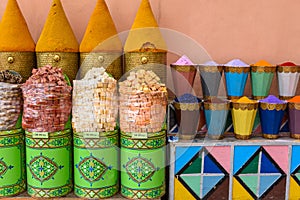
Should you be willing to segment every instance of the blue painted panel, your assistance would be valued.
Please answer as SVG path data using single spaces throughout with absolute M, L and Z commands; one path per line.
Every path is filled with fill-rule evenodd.
M 296 145 L 292 146 L 292 151 L 291 166 L 290 173 L 293 173 L 295 170 L 300 164 L 300 147 L 299 145 Z
M 263 173 L 280 173 L 279 169 L 274 165 L 264 153 L 262 153 L 261 158 L 261 168 L 260 172 Z
M 202 147 L 198 146 L 193 146 L 195 147 L 176 147 L 176 151 L 175 158 L 176 158 L 175 163 L 175 174 L 177 174 L 192 158 L 200 151 Z
M 259 194 L 259 197 L 268 189 L 281 177 L 281 174 L 277 174 L 279 175 L 265 176 L 267 175 L 263 176 L 260 176 Z
M 216 185 L 224 176 L 225 175 L 220 175 L 222 176 L 203 176 L 203 180 L 202 197 L 200 198 L 203 198 L 207 193 L 213 189 Z
M 235 174 L 249 159 L 259 148 L 261 146 L 235 146 L 234 149 L 234 160 L 233 173 Z
M 223 173 L 220 169 L 209 156 L 205 156 L 204 161 L 204 168 L 203 172 L 206 173 Z

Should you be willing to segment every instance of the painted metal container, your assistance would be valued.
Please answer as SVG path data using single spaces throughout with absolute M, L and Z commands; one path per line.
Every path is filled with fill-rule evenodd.
M 80 53 L 80 66 L 79 71 L 77 77 L 77 79 L 82 79 L 89 70 L 96 67 L 98 68 L 102 67 L 106 69 L 106 72 L 110 74 L 117 80 L 118 80 L 122 77 L 123 73 L 122 52 L 90 52 L 88 53 Z
M 289 99 L 295 96 L 299 80 L 299 78 L 300 66 L 278 66 L 277 71 L 278 80 L 279 92 L 280 99 Z
M 171 71 L 173 80 L 174 88 L 175 95 L 178 97 L 183 95 L 184 94 L 188 93 L 192 93 L 193 89 L 193 86 L 197 70 L 195 66 L 191 65 L 179 65 L 171 64 Z
M 48 133 L 36 132 L 26 132 L 26 164 L 27 174 L 28 194 L 33 197 L 39 197 L 50 198 L 64 196 L 71 192 L 73 187 L 72 160 L 72 140 L 71 129 L 67 129 L 59 132 Z
M 91 199 L 100 198 L 108 198 L 116 194 L 119 190 L 119 151 L 118 144 L 119 142 L 118 131 L 110 131 L 112 132 L 99 133 L 95 132 L 79 133 L 74 133 L 74 190 L 75 194 L 79 197 Z
M 13 196 L 17 195 L 25 191 L 26 187 L 25 161 L 24 135 L 24 131 L 21 129 L 15 129 L 17 130 L 5 131 L 0 131 L 0 197 L 4 197 Z
M 202 102 L 196 103 L 186 103 L 174 102 L 173 104 L 175 109 L 176 117 L 177 124 L 179 125 L 179 137 L 182 139 L 188 139 L 186 140 L 194 139 L 196 135 L 198 127 L 200 114 L 200 110 L 202 105 Z
M 166 142 L 166 133 L 164 129 L 163 131 L 155 133 L 127 133 L 121 132 L 121 164 L 120 168 L 121 172 L 121 194 L 125 197 L 131 199 L 153 199 L 162 197 L 165 193 L 165 180 L 166 172 L 165 174 L 166 160 L 165 162 L 166 154 L 165 148 Z
M 250 72 L 250 67 L 237 67 L 225 66 L 225 77 L 226 81 L 227 95 L 229 99 L 237 99 L 243 95 L 245 87 L 249 72 Z
M 210 99 L 218 96 L 218 93 L 221 79 L 223 70 L 223 66 L 211 66 L 199 65 L 199 69 L 200 73 L 201 81 L 203 96 L 204 100 Z
M 251 66 L 251 80 L 252 92 L 253 98 L 258 100 L 263 98 L 269 95 L 269 93 L 274 74 L 276 71 L 276 66 Z
M 221 139 L 223 136 L 227 120 L 227 118 L 230 108 L 230 104 L 227 100 L 223 102 L 214 103 L 212 102 L 204 102 L 205 115 L 207 126 L 207 136 L 212 139 Z
M 290 135 L 291 137 L 296 139 L 300 139 L 300 122 L 299 124 L 300 118 L 300 103 L 293 103 L 289 102 L 288 105 L 289 123 Z
M 233 123 L 235 137 L 238 139 L 249 139 L 251 135 L 253 128 L 254 123 L 256 116 L 258 106 L 258 102 L 256 103 L 241 103 L 234 101 L 232 103 L 232 107 L 233 107 L 231 111 Z
M 263 137 L 269 139 L 275 139 L 279 137 L 279 132 L 281 124 L 287 105 L 286 103 L 281 104 L 267 103 L 262 103 L 261 101 L 259 108 L 259 113 Z

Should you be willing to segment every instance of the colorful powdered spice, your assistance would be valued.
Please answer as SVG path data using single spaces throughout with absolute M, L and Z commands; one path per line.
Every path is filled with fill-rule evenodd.
M 284 67 L 293 66 L 297 66 L 295 63 L 291 62 L 286 62 L 279 65 L 280 66 Z
M 142 0 L 134 21 L 126 41 L 124 48 L 125 52 L 139 52 L 144 49 L 140 48 L 146 43 L 150 43 L 154 45 L 155 49 L 152 48 L 150 52 L 166 52 L 167 48 L 166 44 L 158 27 L 158 25 L 153 13 L 151 7 L 149 0 Z
M 300 103 L 300 96 L 296 96 L 291 99 L 287 101 L 289 102 L 292 103 Z
M 242 97 L 235 102 L 240 103 L 256 103 L 258 102 L 254 100 L 250 100 L 248 97 L 244 96 L 245 97 Z
M 232 60 L 229 62 L 225 64 L 225 66 L 236 67 L 249 67 L 249 65 L 239 59 L 235 59 L 233 60 Z
M 185 55 L 182 56 L 182 57 L 177 60 L 174 64 L 177 65 L 193 65 L 193 62 Z
M 214 61 L 208 61 L 204 63 L 204 66 L 219 66 L 219 64 Z
M 29 31 L 25 20 L 19 8 L 18 4 L 16 0 L 9 0 L 7 4 L 7 6 L 2 18 L 0 25 L 0 51 L 5 52 L 5 51 L 30 52 L 34 52 L 35 50 L 35 44 Z
M 186 103 L 197 103 L 201 102 L 201 100 L 195 96 L 191 94 L 187 93 L 185 94 L 184 94 L 181 96 L 177 98 L 175 98 L 175 102 Z
M 122 51 L 122 44 L 119 38 L 115 25 L 111 16 L 108 8 L 104 0 L 98 0 L 96 6 L 92 15 L 90 19 L 84 36 L 81 43 L 80 48 L 80 52 L 102 51 L 102 50 L 107 51 L 109 50 L 114 51 Z
M 39 52 L 78 52 L 79 48 L 78 42 L 69 23 L 64 11 L 60 0 L 53 0 L 53 2 L 48 16 L 42 32 L 36 46 L 36 51 Z
M 261 60 L 257 62 L 256 63 L 251 65 L 252 66 L 274 66 L 268 62 L 264 60 Z
M 263 103 L 278 104 L 285 104 L 286 102 L 279 99 L 275 96 L 273 95 L 269 95 L 269 96 L 259 101 L 259 102 Z

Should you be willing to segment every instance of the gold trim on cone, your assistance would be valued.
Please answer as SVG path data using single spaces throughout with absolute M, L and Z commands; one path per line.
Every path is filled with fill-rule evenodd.
M 296 134 L 292 134 L 291 132 L 290 137 L 296 139 L 300 139 L 300 133 Z
M 277 134 L 264 134 L 263 132 L 262 136 L 267 139 L 275 139 L 279 138 L 279 135 Z
M 196 135 L 196 134 L 187 135 L 179 134 L 179 138 L 185 140 L 191 140 L 195 139 Z
M 246 140 L 250 139 L 251 135 L 244 135 L 234 134 L 236 139 L 245 140 Z
M 241 98 L 241 96 L 228 96 L 228 99 L 231 100 L 237 100 Z
M 279 96 L 279 99 L 282 100 L 288 100 L 294 97 L 292 96 Z
M 208 138 L 214 140 L 220 140 L 224 138 L 224 135 L 215 135 L 207 134 Z

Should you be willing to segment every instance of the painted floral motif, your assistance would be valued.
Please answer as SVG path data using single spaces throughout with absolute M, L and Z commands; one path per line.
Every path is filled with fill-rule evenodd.
M 122 167 L 125 168 L 127 173 L 134 182 L 138 183 L 139 188 L 140 186 L 140 184 L 149 180 L 151 180 L 151 178 L 155 172 L 159 170 L 159 168 L 155 168 L 154 164 L 152 162 L 150 158 L 149 160 L 140 156 L 142 155 L 140 153 L 138 156 L 133 158 L 129 158 L 129 161 Z
M 3 178 L 3 175 L 9 170 L 13 168 L 13 166 L 12 165 L 8 166 L 6 164 L 3 160 L 3 158 L 1 158 L 0 161 L 0 178 Z
M 54 179 L 54 176 L 58 170 L 63 168 L 63 166 L 59 166 L 54 162 L 54 158 L 52 159 L 51 159 L 42 155 L 42 153 L 38 156 L 33 158 L 30 162 L 30 170 L 32 174 L 33 178 L 41 182 L 41 186 L 43 182 L 50 179 Z
M 80 163 L 76 165 L 76 168 L 78 168 L 81 175 L 85 180 L 89 181 L 91 186 L 92 186 L 93 182 L 97 181 L 101 179 L 104 180 L 104 178 L 103 177 L 107 170 L 111 170 L 112 168 L 112 166 L 108 166 L 103 162 L 104 158 L 101 160 L 95 157 L 91 154 L 90 155 L 90 156 L 85 158 L 81 158 L 81 159 Z

